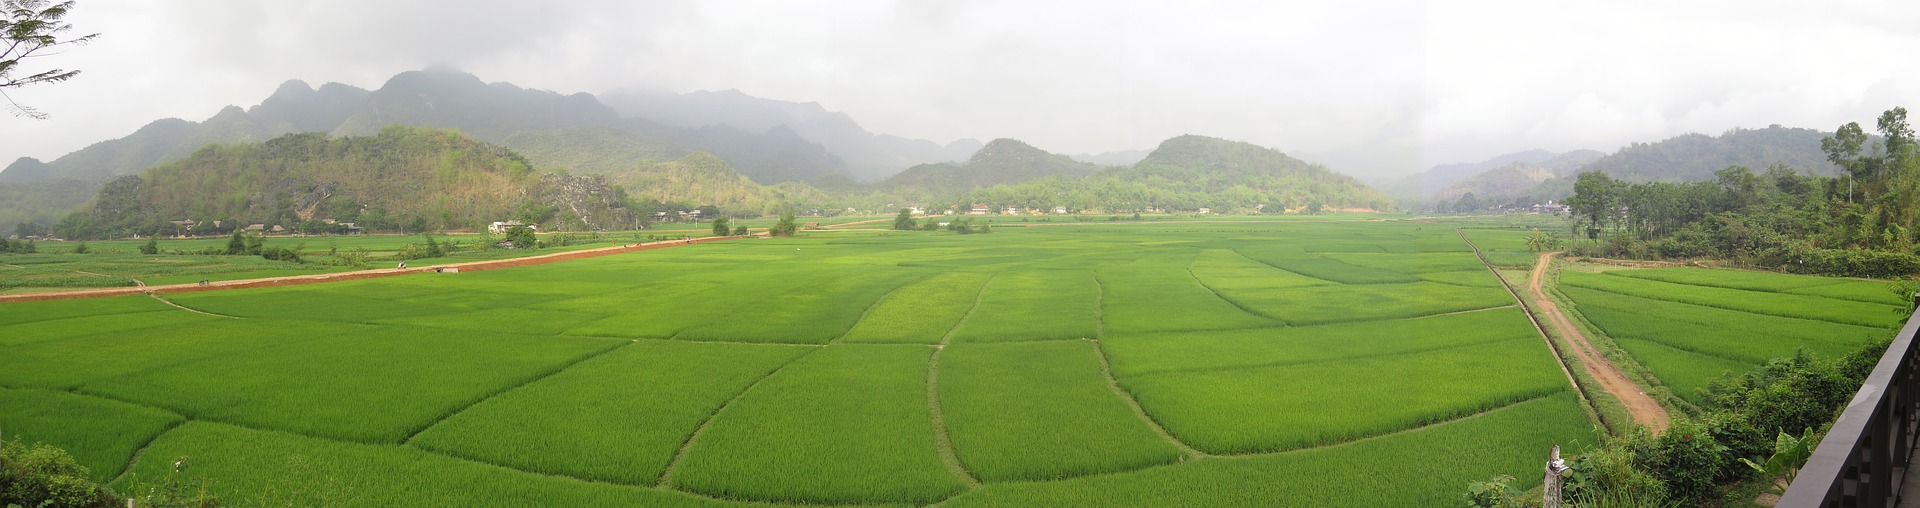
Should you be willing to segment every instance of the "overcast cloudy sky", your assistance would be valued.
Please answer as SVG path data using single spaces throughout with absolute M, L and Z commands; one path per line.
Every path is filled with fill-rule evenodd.
M 1920 1 L 1550 1 L 1115 2 L 835 1 L 670 2 L 451 0 L 327 0 L 248 2 L 205 0 L 80 0 L 71 18 L 77 33 L 103 33 L 97 43 L 33 62 L 84 70 L 73 82 L 13 90 L 14 99 L 54 115 L 49 121 L 0 116 L 0 157 L 52 158 L 167 116 L 201 121 L 227 104 L 255 105 L 288 78 L 376 88 L 395 73 L 441 63 L 523 87 L 596 93 L 636 85 L 679 91 L 734 88 L 765 98 L 813 102 L 847 113 L 871 131 L 929 139 L 1014 137 L 1059 153 L 1151 148 L 1162 139 L 1188 132 L 1269 145 L 1355 175 L 1395 174 L 1533 148 L 1614 150 L 1631 142 L 1773 124 L 1829 130 L 1849 120 L 1869 125 L 1880 110 L 1920 103 Z

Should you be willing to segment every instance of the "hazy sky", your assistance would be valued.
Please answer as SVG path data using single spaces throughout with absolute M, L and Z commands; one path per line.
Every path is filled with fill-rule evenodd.
M 81 0 L 70 18 L 79 33 L 102 32 L 99 42 L 34 62 L 84 70 L 73 82 L 12 90 L 14 99 L 54 115 L 49 121 L 0 116 L 0 164 L 22 155 L 49 159 L 169 116 L 201 121 L 226 105 L 255 105 L 284 80 L 335 81 L 372 89 L 397 72 L 444 64 L 523 87 L 596 93 L 636 85 L 679 91 L 735 88 L 759 97 L 818 103 L 850 115 L 870 131 L 930 139 L 1014 137 L 1062 154 L 1150 148 L 1165 138 L 1190 132 L 1268 145 L 1358 176 L 1412 172 L 1438 163 L 1468 161 L 1531 148 L 1615 150 L 1631 142 L 1773 124 L 1829 130 L 1849 120 L 1869 125 L 1880 110 L 1920 103 L 1920 1 L 1591 1 L 1078 2 L 868 1 L 801 2 L 276 0 L 267 2 L 119 0 Z

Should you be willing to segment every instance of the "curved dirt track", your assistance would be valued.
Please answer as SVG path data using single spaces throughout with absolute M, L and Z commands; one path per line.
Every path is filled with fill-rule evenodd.
M 570 251 L 516 258 L 458 263 L 420 267 L 363 270 L 359 271 L 210 282 L 204 286 L 194 283 L 153 286 L 124 287 L 6 295 L 0 295 L 0 303 L 58 300 L 208 291 L 286 286 L 378 278 L 452 269 L 464 272 L 539 265 L 557 262 L 717 241 L 744 238 L 739 236 L 729 236 L 672 240 Z
M 1533 270 L 1527 289 L 1527 297 L 1535 310 L 1570 344 L 1573 350 L 1581 359 L 1583 368 L 1602 388 L 1621 402 L 1635 422 L 1658 434 L 1669 425 L 1669 414 L 1659 403 L 1642 391 L 1616 366 L 1592 346 L 1581 331 L 1543 291 L 1543 282 L 1552 258 L 1561 252 L 1548 252 L 1541 255 Z

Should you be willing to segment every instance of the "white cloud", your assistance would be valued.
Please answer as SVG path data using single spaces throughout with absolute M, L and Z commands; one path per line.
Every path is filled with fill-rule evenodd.
M 637 84 L 680 91 L 735 88 L 761 97 L 816 102 L 847 113 L 873 131 L 933 139 L 1015 137 L 1060 153 L 1145 148 L 1182 133 L 1207 134 L 1273 146 L 1357 174 L 1405 173 L 1438 163 L 1474 160 L 1528 148 L 1606 150 L 1683 133 L 1777 124 L 1828 129 L 1897 105 L 1920 106 L 1920 70 L 1906 56 L 1920 44 L 1920 5 L 1909 2 L 1706 1 L 1545 2 L 1531 1 L 1221 2 L 593 2 L 378 2 L 367 0 L 248 2 L 82 0 L 71 18 L 80 33 L 102 32 L 101 42 L 49 59 L 86 72 L 73 82 L 12 91 L 15 98 L 53 114 L 53 120 L 0 119 L 0 158 L 27 155 L 49 159 L 166 116 L 202 120 L 226 104 L 252 105 L 288 78 L 376 87 L 392 74 L 442 62 L 486 79 L 565 92 L 599 92 Z

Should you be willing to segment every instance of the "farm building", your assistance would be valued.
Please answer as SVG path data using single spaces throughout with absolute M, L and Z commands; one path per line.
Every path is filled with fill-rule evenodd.
M 538 224 L 528 224 L 515 220 L 499 221 L 491 223 L 488 227 L 489 232 L 495 234 L 502 234 L 513 227 L 525 226 L 536 231 L 538 230 Z

